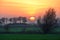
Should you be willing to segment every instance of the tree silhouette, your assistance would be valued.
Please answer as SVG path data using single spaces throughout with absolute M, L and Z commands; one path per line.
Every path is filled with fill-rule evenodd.
M 0 20 L 0 24 L 2 24 L 1 18 Z
M 26 17 L 22 17 L 22 19 L 21 19 L 23 23 L 25 26 L 23 28 L 23 32 L 25 32 L 26 28 L 27 17 L 26 19 Z
M 13 23 L 17 23 L 17 18 L 15 16 L 13 19 Z
M 11 18 L 9 19 L 10 23 L 12 22 L 13 24 L 13 18 Z
M 22 17 L 23 24 L 24 23 L 28 22 L 27 21 L 27 18 L 26 17 Z
M 40 19 L 41 21 L 41 17 L 38 17 L 37 22 L 37 23 L 40 28 L 41 23 Z
M 22 17 L 18 17 L 18 20 L 21 24 L 21 21 Z
M 39 16 L 37 20 L 37 24 L 38 28 L 41 28 L 41 17 Z M 37 30 L 40 32 L 41 32 L 41 30 Z
M 6 20 L 3 16 L 1 19 L 1 23 L 4 24 L 5 24 L 5 20 Z
M 5 24 L 7 24 L 8 20 L 8 18 L 5 18 Z
M 44 33 L 48 33 L 52 31 L 52 30 L 55 26 L 57 21 L 56 18 L 55 10 L 51 8 L 45 13 L 47 14 L 45 14 L 43 19 L 44 21 L 44 27 L 43 25 L 42 29 Z

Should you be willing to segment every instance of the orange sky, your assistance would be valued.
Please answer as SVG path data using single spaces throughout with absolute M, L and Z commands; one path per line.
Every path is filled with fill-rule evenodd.
M 51 7 L 51 8 L 55 8 L 56 12 L 57 10 L 57 15 L 60 16 L 59 12 L 60 14 L 60 0 L 0 0 L 0 14 L 1 18 L 3 16 L 9 17 L 20 16 L 27 16 L 25 17 L 34 16 L 40 16 L 38 15 L 42 16 L 45 12 L 47 9 Z

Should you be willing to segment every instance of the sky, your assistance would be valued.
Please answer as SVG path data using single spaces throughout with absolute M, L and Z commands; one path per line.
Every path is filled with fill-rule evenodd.
M 60 17 L 60 0 L 0 0 L 0 17 L 14 17 L 23 16 L 27 17 L 34 16 L 43 16 L 48 9 L 50 8 L 54 8 L 56 11 L 57 16 Z

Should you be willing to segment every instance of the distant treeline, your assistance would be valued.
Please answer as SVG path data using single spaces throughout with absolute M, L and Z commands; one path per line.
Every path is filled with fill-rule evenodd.
M 42 33 L 46 34 L 49 33 L 53 33 L 54 30 L 56 30 L 54 29 L 58 27 L 57 23 L 58 25 L 58 18 L 56 16 L 56 11 L 52 8 L 51 8 L 47 10 L 46 13 L 43 18 L 41 22 L 41 17 L 39 16 L 36 21 L 37 21 L 37 24 L 34 24 L 34 27 L 37 27 L 41 29 L 41 30 L 36 33 Z M 0 24 L 4 24 L 4 30 L 5 28 L 6 32 L 10 32 L 8 31 L 9 29 L 9 24 L 13 24 L 11 25 L 15 24 L 17 25 L 18 24 L 23 25 L 21 24 L 25 25 L 29 25 L 29 24 L 26 23 L 28 19 L 25 17 L 20 17 L 8 18 L 3 17 L 3 18 L 0 19 Z M 25 32 L 26 26 L 24 26 L 24 30 L 23 28 L 24 31 L 21 32 Z M 32 31 L 28 31 L 31 33 L 32 33 Z M 9 20 L 10 23 L 8 23 Z M 35 31 L 34 31 L 35 33 L 37 32 Z M 32 23 L 31 25 L 33 26 Z M 28 27 L 29 27 L 30 26 L 28 26 Z M 41 31 L 42 31 L 43 32 L 41 32 Z

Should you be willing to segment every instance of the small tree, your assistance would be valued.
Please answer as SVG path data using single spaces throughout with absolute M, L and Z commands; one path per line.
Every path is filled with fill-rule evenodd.
M 22 17 L 18 17 L 19 24 L 20 22 L 21 24 Z
M 44 33 L 48 33 L 52 31 L 51 30 L 55 27 L 57 21 L 56 18 L 55 10 L 50 8 L 46 13 L 44 16 L 43 21 L 44 19 L 44 27 L 43 25 L 42 29 Z
M 22 18 L 23 23 L 26 23 L 27 22 L 27 18 L 25 17 Z
M 0 24 L 2 24 L 1 19 L 0 20 Z
M 42 26 L 41 19 L 40 15 L 37 20 L 37 25 L 39 29 L 39 30 L 37 31 L 42 32 L 41 28 Z
M 37 23 L 40 28 L 41 22 L 41 17 L 38 17 L 37 22 Z
M 17 23 L 17 18 L 14 17 L 13 20 L 14 23 Z
M 1 23 L 4 24 L 5 24 L 5 20 L 6 20 L 3 16 L 1 19 Z
M 27 17 L 26 19 L 26 17 L 22 17 L 22 21 L 25 26 L 24 25 L 23 32 L 25 32 L 26 28 Z
M 5 24 L 7 24 L 8 20 L 8 18 L 5 18 Z
M 11 18 L 9 19 L 10 23 L 12 22 L 13 24 L 13 18 Z

